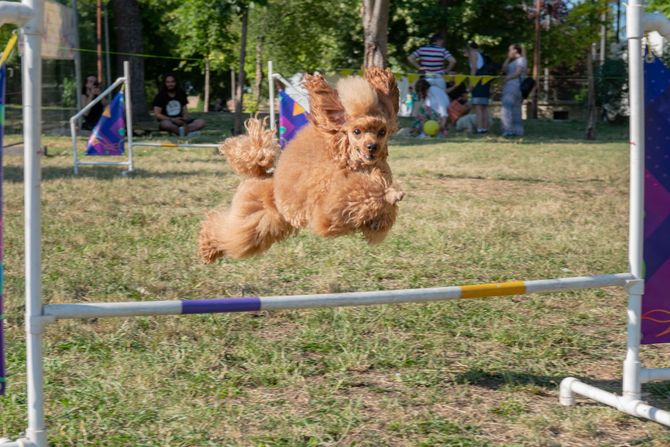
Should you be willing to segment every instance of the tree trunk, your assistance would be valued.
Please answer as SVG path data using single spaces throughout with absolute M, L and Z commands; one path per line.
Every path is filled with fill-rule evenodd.
M 140 9 L 137 0 L 110 0 L 115 21 L 114 31 L 116 39 L 117 49 L 120 53 L 131 53 L 140 54 L 144 53 Z M 134 121 L 148 120 L 148 114 L 145 94 L 144 59 L 141 57 L 118 55 L 117 69 L 122 70 L 124 60 L 129 60 L 131 83 L 130 88 L 132 99 L 132 112 Z
M 248 8 L 244 10 L 242 17 L 240 49 L 240 64 L 236 92 L 234 130 L 234 134 L 237 135 L 241 133 L 242 125 L 243 95 L 245 79 L 245 69 L 246 47 L 247 28 L 248 18 Z
M 597 114 L 595 94 L 595 89 L 594 72 L 593 68 L 594 62 L 595 44 L 594 44 L 588 48 L 586 64 L 587 64 L 588 89 L 587 110 L 587 125 L 585 138 L 588 140 L 596 140 L 596 120 Z
M 263 63 L 262 56 L 263 44 L 264 36 L 258 36 L 256 42 L 255 74 L 254 94 L 256 101 L 256 109 L 258 110 L 261 100 L 263 76 L 263 69 L 262 71 Z
M 386 59 L 387 53 L 388 26 L 389 6 L 389 0 L 364 0 L 363 22 L 364 28 L 364 42 L 365 46 L 364 53 L 364 67 L 386 67 L 387 63 Z

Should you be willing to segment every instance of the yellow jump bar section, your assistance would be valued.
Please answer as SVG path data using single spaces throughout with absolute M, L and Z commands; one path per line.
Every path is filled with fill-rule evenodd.
M 0 66 L 4 64 L 9 57 L 13 49 L 16 44 L 18 39 L 17 34 L 12 34 L 4 50 L 0 59 Z
M 526 294 L 526 288 L 525 281 L 515 281 L 511 282 L 488 284 L 472 285 L 460 286 L 461 292 L 461 298 L 475 298 L 499 296 Z

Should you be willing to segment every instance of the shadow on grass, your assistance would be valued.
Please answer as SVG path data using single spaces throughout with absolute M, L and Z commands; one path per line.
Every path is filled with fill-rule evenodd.
M 537 386 L 558 392 L 561 381 L 569 375 L 559 376 L 540 375 L 508 370 L 500 371 L 487 371 L 480 368 L 472 368 L 455 376 L 454 381 L 459 384 L 466 384 L 494 390 L 498 390 L 505 387 L 531 386 Z M 649 404 L 658 408 L 667 408 L 670 396 L 670 381 L 646 384 L 642 388 L 643 399 Z M 622 391 L 622 380 L 595 380 L 590 377 L 572 376 L 585 383 L 614 394 L 621 395 Z M 601 405 L 594 401 L 589 401 L 595 404 Z

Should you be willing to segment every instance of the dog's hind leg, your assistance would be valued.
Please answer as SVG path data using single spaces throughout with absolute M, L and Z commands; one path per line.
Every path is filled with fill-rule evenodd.
M 274 202 L 272 178 L 264 179 L 247 179 L 239 186 L 229 210 L 216 210 L 210 213 L 202 224 L 199 240 L 199 250 L 202 260 L 206 263 L 211 263 L 221 257 L 225 256 L 237 259 L 258 254 L 266 250 L 274 243 L 284 239 L 294 233 L 295 229 L 284 219 L 278 211 Z

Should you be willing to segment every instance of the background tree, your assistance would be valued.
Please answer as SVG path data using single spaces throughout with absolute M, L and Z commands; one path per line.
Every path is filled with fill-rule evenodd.
M 139 6 L 137 0 L 111 0 L 110 4 L 114 15 L 114 28 L 117 51 L 123 53 L 144 54 L 142 19 Z M 148 116 L 144 78 L 144 57 L 118 55 L 117 71 L 122 70 L 123 60 L 129 60 L 131 81 L 130 89 L 132 98 L 132 111 L 134 120 L 146 120 Z
M 387 63 L 387 40 L 388 28 L 389 6 L 389 0 L 363 0 L 364 46 L 364 67 L 386 67 Z

